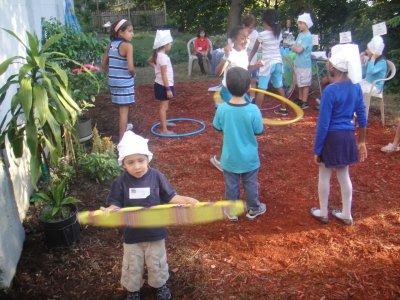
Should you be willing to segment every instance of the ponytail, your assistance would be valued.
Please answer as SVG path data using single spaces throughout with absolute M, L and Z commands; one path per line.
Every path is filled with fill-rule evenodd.
M 281 33 L 281 29 L 277 11 L 274 9 L 268 9 L 264 11 L 262 18 L 265 23 L 272 28 L 273 33 L 276 39 L 279 39 Z
M 155 64 L 156 64 L 157 59 L 158 49 L 154 49 L 153 52 L 152 57 L 154 65 Z

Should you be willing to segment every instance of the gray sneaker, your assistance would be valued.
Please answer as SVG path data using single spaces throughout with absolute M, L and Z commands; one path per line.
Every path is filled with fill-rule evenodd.
M 171 293 L 169 289 L 165 283 L 164 285 L 159 288 L 157 288 L 156 296 L 157 300 L 167 300 L 171 299 Z
M 246 216 L 249 220 L 253 220 L 257 217 L 265 213 L 267 209 L 266 204 L 262 203 L 260 203 L 260 205 L 258 209 L 254 210 L 253 209 L 249 209 L 246 215 Z

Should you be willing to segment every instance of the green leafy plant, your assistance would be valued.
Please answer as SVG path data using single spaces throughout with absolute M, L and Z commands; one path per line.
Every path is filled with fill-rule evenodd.
M 39 216 L 42 221 L 55 222 L 63 220 L 69 217 L 71 213 L 71 208 L 70 210 L 69 204 L 77 203 L 81 201 L 77 198 L 71 197 L 65 197 L 66 191 L 66 181 L 65 179 L 49 185 L 47 191 L 35 193 L 31 199 L 35 206 L 42 208 Z
M 66 184 L 70 183 L 73 179 L 76 174 L 76 171 L 73 165 L 64 157 L 63 157 L 58 160 L 57 164 L 53 165 L 53 163 L 50 167 L 51 179 L 51 184 L 57 184 L 62 181 L 65 181 Z
M 62 156 L 63 144 L 62 135 L 67 131 L 73 131 L 73 125 L 80 109 L 69 92 L 69 83 L 67 74 L 60 66 L 59 62 L 71 61 L 65 54 L 48 50 L 52 45 L 62 38 L 62 34 L 53 35 L 42 47 L 36 34 L 26 33 L 29 41 L 27 46 L 13 31 L 2 29 L 17 39 L 26 48 L 26 56 L 15 56 L 7 59 L 0 64 L 0 75 L 6 72 L 11 63 L 20 63 L 19 72 L 10 76 L 0 90 L 0 106 L 3 102 L 7 93 L 12 86 L 17 85 L 17 90 L 11 99 L 11 107 L 0 124 L 3 129 L 0 136 L 0 146 L 4 147 L 6 136 L 11 146 L 14 154 L 18 158 L 22 156 L 24 149 L 24 140 L 26 135 L 27 146 L 31 156 L 30 167 L 32 182 L 35 186 L 40 174 L 41 157 L 44 147 L 48 148 L 51 161 L 56 163 L 58 158 Z
M 93 130 L 93 145 L 92 149 L 90 153 L 86 153 L 84 152 L 78 153 L 78 168 L 83 172 L 93 179 L 101 181 L 107 180 L 119 175 L 122 170 L 118 164 L 116 155 L 114 151 L 115 147 L 110 137 L 105 137 L 101 138 L 96 127 Z
M 62 38 L 58 39 L 56 43 L 53 43 L 49 49 L 51 51 L 61 52 L 65 54 L 74 61 L 99 65 L 105 49 L 108 43 L 108 39 L 99 39 L 95 33 L 90 33 L 76 32 L 72 30 L 68 30 L 67 27 L 52 17 L 50 20 L 43 20 L 42 25 L 43 30 L 42 37 L 42 43 L 45 43 L 55 35 L 62 34 Z M 75 64 L 71 61 L 65 61 L 63 66 L 70 69 L 75 67 Z
M 88 109 L 95 106 L 95 97 L 99 94 L 103 87 L 105 82 L 105 72 L 102 72 L 99 67 L 89 64 L 85 64 L 71 70 L 67 72 L 70 84 L 70 90 L 73 97 L 76 101 L 81 111 L 78 118 L 84 118 L 86 113 Z

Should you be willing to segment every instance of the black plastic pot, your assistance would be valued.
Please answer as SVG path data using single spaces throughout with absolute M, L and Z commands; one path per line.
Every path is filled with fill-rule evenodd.
M 40 221 L 44 229 L 46 243 L 51 247 L 67 247 L 79 242 L 80 238 L 80 225 L 77 218 L 77 207 L 72 204 L 68 204 L 71 208 L 71 216 L 64 220 L 56 222 L 49 222 L 41 220 Z

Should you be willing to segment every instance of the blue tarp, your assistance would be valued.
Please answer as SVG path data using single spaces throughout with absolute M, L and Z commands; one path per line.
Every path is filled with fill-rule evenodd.
M 70 30 L 73 30 L 77 32 L 82 32 L 82 30 L 80 26 L 76 17 L 74 7 L 71 2 L 70 0 L 65 0 L 65 5 L 66 3 L 65 10 L 65 23 L 66 27 Z

